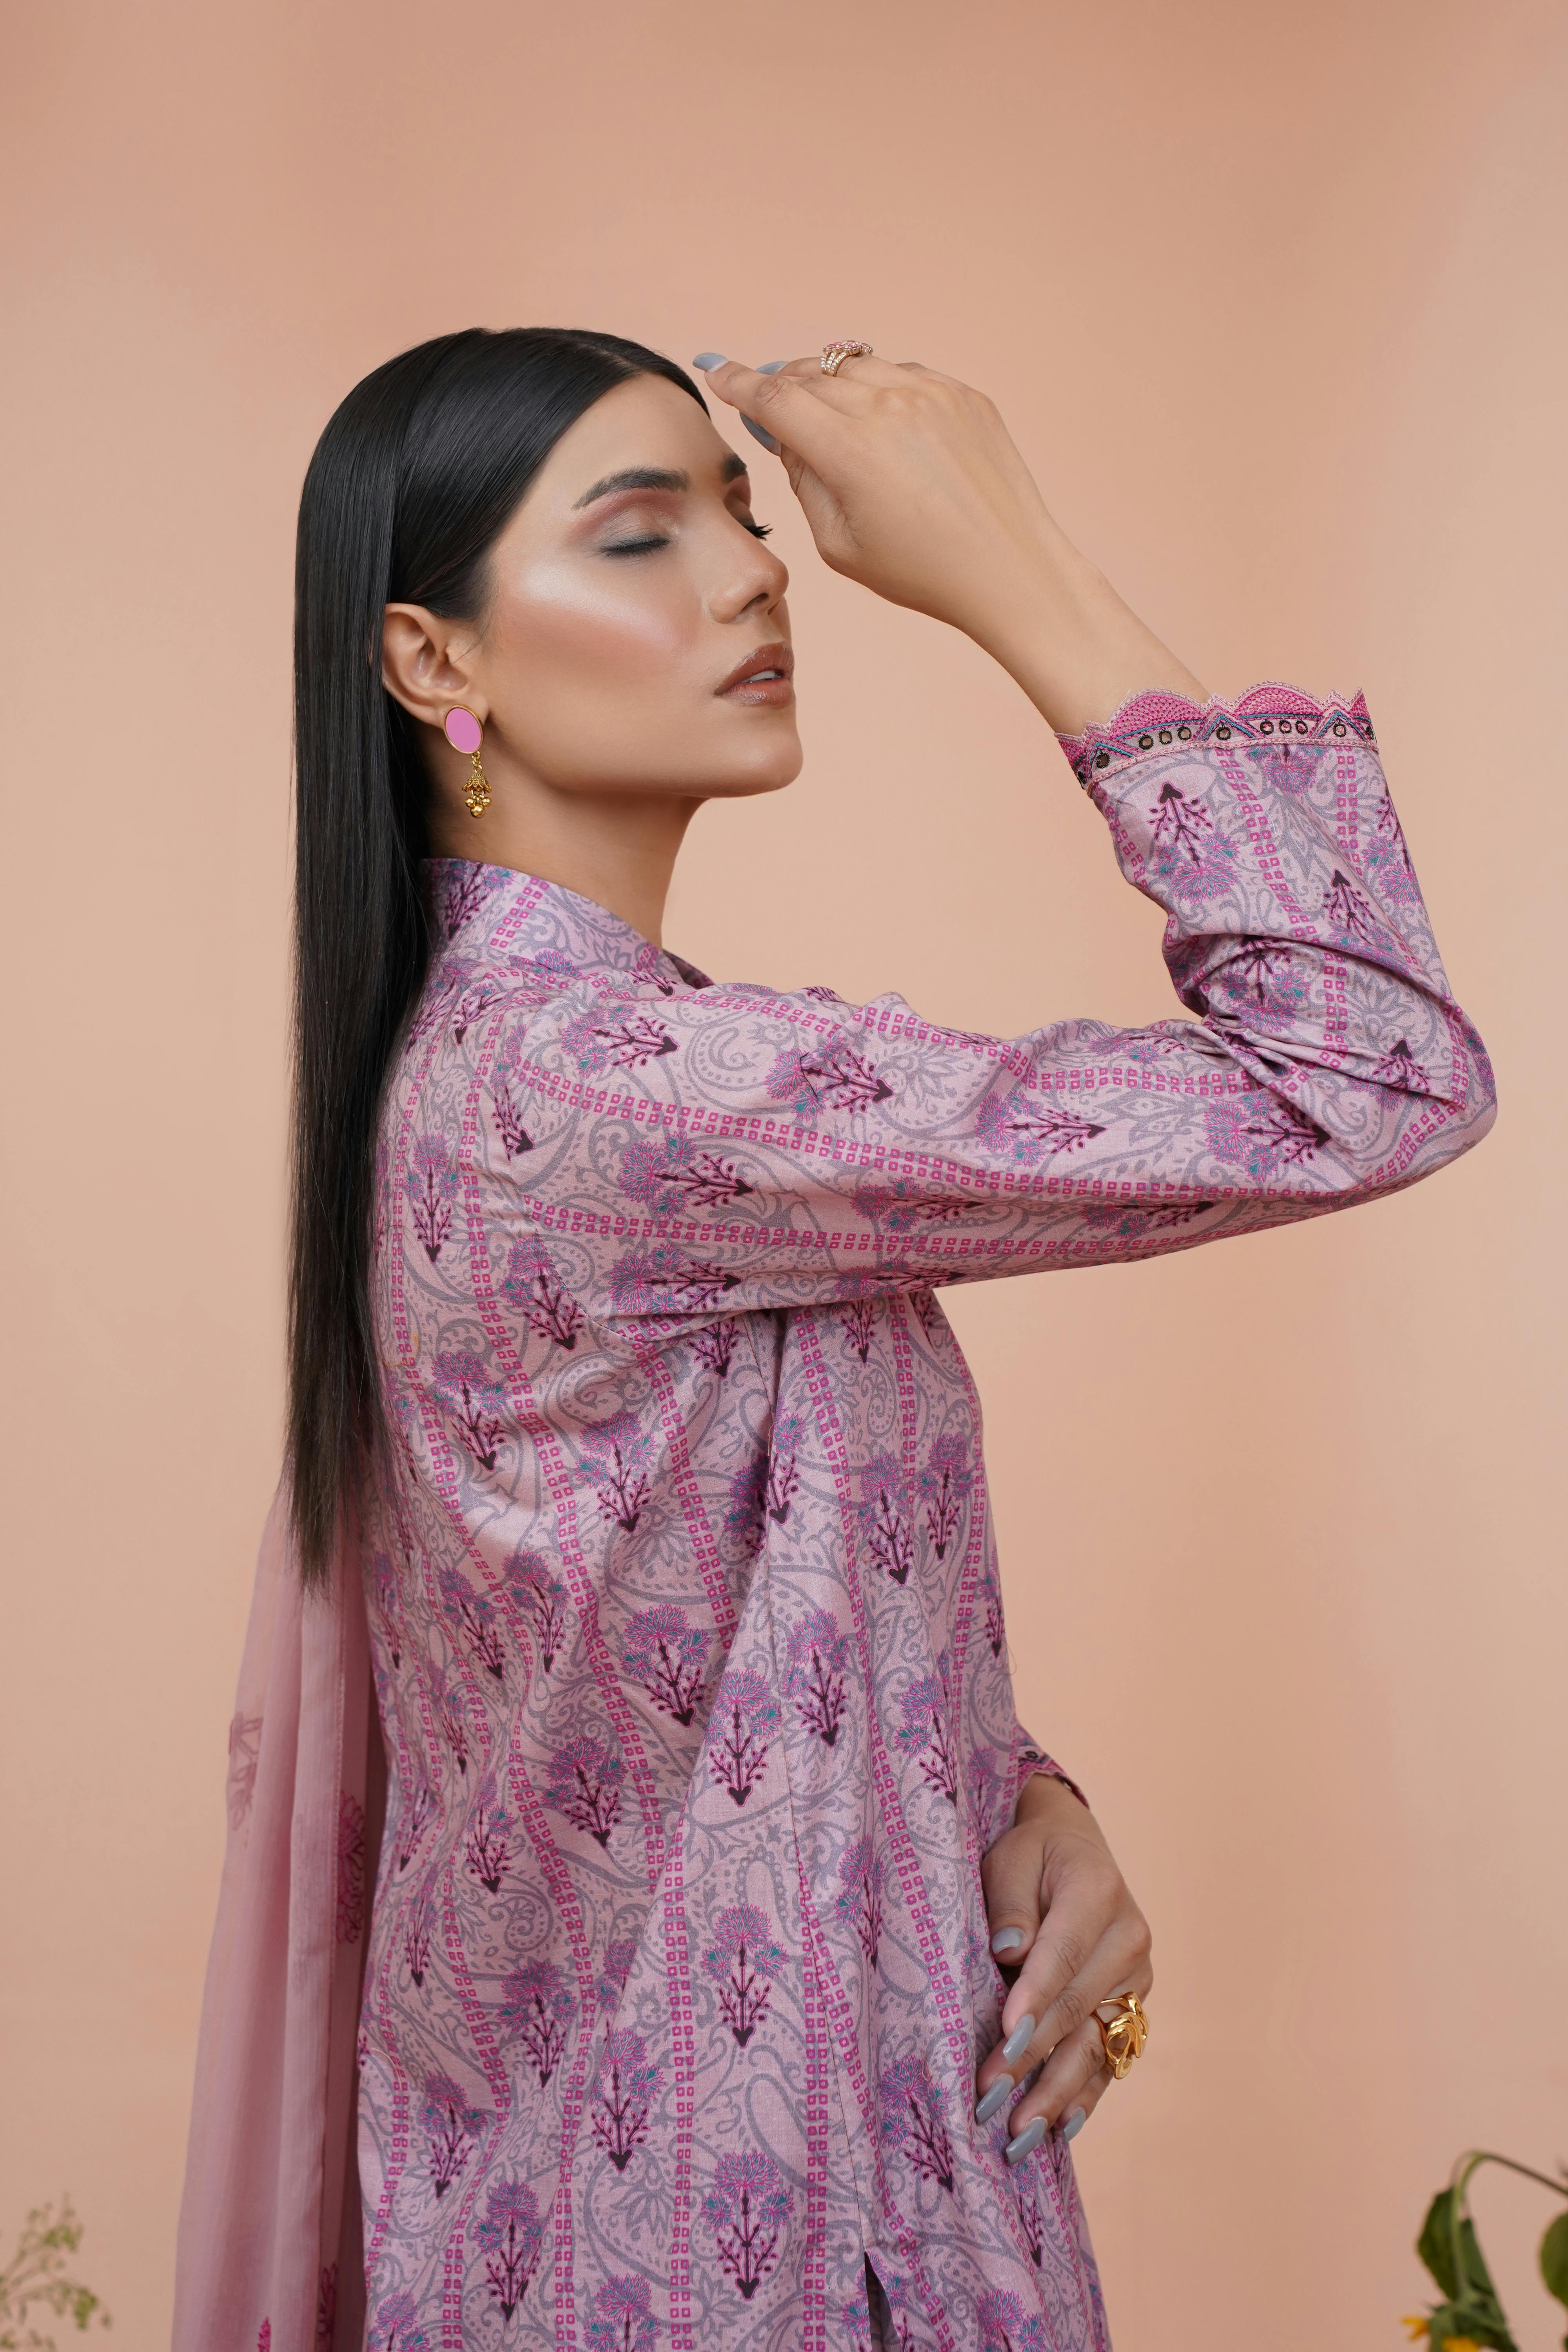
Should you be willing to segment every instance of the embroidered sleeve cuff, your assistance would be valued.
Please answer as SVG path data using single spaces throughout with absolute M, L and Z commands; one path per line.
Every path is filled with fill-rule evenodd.
M 1056 1761 L 1026 1738 L 1017 1753 L 1015 1797 L 1015 1807 L 1025 1785 L 1031 1777 L 1042 1775 L 1060 1780 L 1088 1810 L 1089 1802 L 1081 1789 Z
M 1058 735 L 1063 752 L 1084 785 L 1154 751 L 1169 753 L 1177 745 L 1199 746 L 1212 740 L 1268 742 L 1283 737 L 1318 740 L 1355 738 L 1374 747 L 1376 740 L 1363 695 L 1315 697 L 1284 682 L 1265 680 L 1232 700 L 1215 695 L 1202 705 L 1169 689 L 1146 690 L 1128 699 L 1105 721 L 1077 736 Z

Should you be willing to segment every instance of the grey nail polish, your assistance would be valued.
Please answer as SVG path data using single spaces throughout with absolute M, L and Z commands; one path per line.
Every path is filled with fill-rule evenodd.
M 1026 2014 L 1018 2022 L 1003 2045 L 1002 2053 L 1005 2064 L 1012 2065 L 1024 2053 L 1035 2033 L 1037 2021 L 1033 2015 Z
M 998 1956 L 1022 1946 L 1026 1940 L 1025 1933 L 1020 1927 L 1013 1927 L 1000 1929 L 990 1939 L 990 1948 L 993 1954 Z
M 742 415 L 740 420 L 747 431 L 770 453 L 778 454 L 781 446 L 773 436 L 752 420 Z
M 691 363 L 694 368 L 706 372 L 726 363 L 725 355 L 711 352 L 704 352 L 696 355 Z
M 977 2104 L 974 2113 L 975 2123 L 980 2126 L 987 2124 L 1013 2095 L 1015 2087 L 1014 2078 L 1009 2074 L 1002 2074 L 993 2084 Z
M 755 372 L 759 373 L 772 374 L 781 371 L 788 362 L 781 360 L 761 363 Z
M 1060 2135 L 1064 2141 L 1071 2141 L 1083 2127 L 1087 2120 L 1086 2112 L 1080 2107 L 1075 2107 L 1060 2126 Z
M 1046 2118 L 1037 2116 L 1006 2145 L 1005 2154 L 1008 2164 L 1015 2164 L 1039 2146 L 1047 2129 Z

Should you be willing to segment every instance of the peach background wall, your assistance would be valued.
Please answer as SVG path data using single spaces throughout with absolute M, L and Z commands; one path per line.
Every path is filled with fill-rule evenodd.
M 1552 0 L 795 0 L 788 8 L 461 0 L 66 0 L 11 16 L 4 80 L 6 884 L 5 1528 L 0 2230 L 67 2185 L 89 2224 L 79 2267 L 113 2304 L 121 2352 L 163 2345 L 201 1967 L 219 1861 L 224 1739 L 253 1552 L 279 1451 L 292 508 L 313 437 L 347 385 L 395 349 L 467 322 L 605 324 L 672 352 L 781 357 L 847 331 L 972 377 L 995 394 L 1066 524 L 1211 684 L 1366 685 L 1451 971 L 1499 1062 L 1502 1119 L 1480 1152 L 1420 1192 L 1354 1216 L 1152 1266 L 965 1292 L 953 1308 L 985 1396 L 1022 1709 L 1088 1783 L 1157 1929 L 1152 2048 L 1079 2143 L 1120 2352 L 1375 2352 L 1422 2291 L 1408 2245 L 1426 2194 L 1472 2140 L 1546 2163 L 1568 2147 L 1565 1979 L 1563 1589 L 1559 1472 L 1563 1239 L 1563 18 Z M 1141 1019 L 1170 1012 L 1152 910 L 1119 887 L 1102 833 L 1018 693 L 969 646 L 823 574 L 766 459 L 758 499 L 793 566 L 807 776 L 785 800 L 710 813 L 692 839 L 668 936 L 711 970 L 904 993 L 940 1019 L 1010 1030 L 1065 1013 Z M 1512 2184 L 1480 2195 L 1526 2346 L 1554 2337 L 1526 2257 L 1546 2200 Z

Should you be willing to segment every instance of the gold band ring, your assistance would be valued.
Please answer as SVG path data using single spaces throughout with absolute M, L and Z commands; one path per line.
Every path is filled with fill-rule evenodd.
M 1096 2018 L 1108 2067 L 1113 2080 L 1120 2081 L 1126 2076 L 1135 2058 L 1142 2053 L 1148 2039 L 1148 2019 L 1137 1994 L 1129 1992 L 1114 1996 L 1098 2005 Z M 1099 2012 L 1106 2009 L 1116 2012 L 1109 2021 Z
M 872 346 L 866 342 L 854 340 L 839 340 L 828 343 L 823 347 L 820 364 L 822 373 L 830 376 L 836 376 L 846 359 L 872 354 Z

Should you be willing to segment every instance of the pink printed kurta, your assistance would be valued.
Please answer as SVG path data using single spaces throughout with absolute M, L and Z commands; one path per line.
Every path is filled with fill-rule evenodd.
M 828 991 L 714 985 L 594 903 L 513 871 L 447 860 L 429 870 L 438 945 L 384 1115 L 374 1242 L 377 1332 L 395 1445 L 363 1543 L 370 1647 L 389 1782 L 359 2011 L 358 2153 L 370 2346 L 654 2349 L 864 2347 L 868 2258 L 908 2346 L 1104 2352 L 1106 2329 L 1068 2150 L 1057 2137 L 1009 2170 L 1006 2120 L 973 2124 L 974 2068 L 996 2037 L 1004 1984 L 990 1957 L 978 1863 L 1042 1758 L 1016 1726 L 973 1383 L 933 1292 L 954 1282 L 1145 1256 L 1343 1207 L 1419 1179 L 1480 1138 L 1493 1113 L 1485 1052 L 1447 991 L 1362 701 L 1326 703 L 1270 685 L 1231 705 L 1146 694 L 1067 752 L 1109 824 L 1123 873 L 1169 911 L 1165 956 L 1189 1019 L 1131 1032 L 1070 1020 L 1008 1042 L 933 1027 L 894 996 L 853 1008 Z M 359 1969 L 364 1743 L 353 1732 L 355 1598 L 317 1624 L 338 1665 L 333 1802 L 298 1778 L 303 1734 L 281 1734 L 271 1772 L 295 1756 L 292 1882 L 271 1843 L 287 1945 L 316 1991 L 318 2243 L 292 2253 L 193 2178 L 183 2231 L 182 2346 L 287 2348 L 332 2339 L 333 2265 L 359 2265 L 331 2189 L 342 2177 L 342 1988 Z M 205 2030 L 204 2081 L 245 2041 L 264 1985 L 236 1992 L 221 1922 Z M 339 1823 L 333 1921 L 300 1861 L 305 1801 Z M 208 2119 L 194 2142 L 216 2171 L 242 2125 Z M 241 1701 L 267 1786 L 268 1692 Z M 287 2170 L 288 2127 L 266 2111 L 262 2162 Z M 336 2341 L 359 2342 L 358 2296 L 343 2294 Z M 218 2284 L 226 2229 L 246 2238 Z

